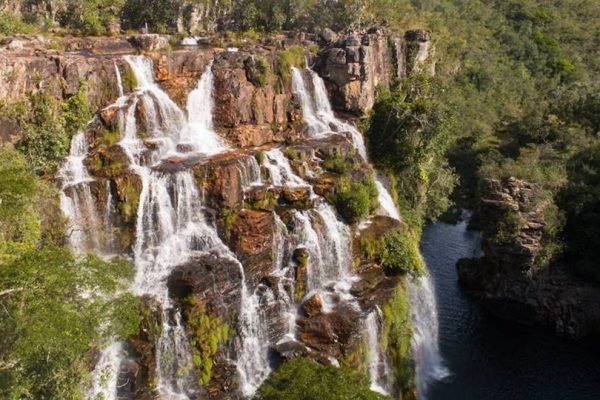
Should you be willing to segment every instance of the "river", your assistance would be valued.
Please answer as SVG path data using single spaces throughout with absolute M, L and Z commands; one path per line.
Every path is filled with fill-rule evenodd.
M 455 264 L 458 259 L 479 253 L 479 234 L 466 229 L 466 221 L 455 225 L 438 222 L 425 228 L 421 244 L 423 254 L 434 281 L 438 304 L 440 349 L 446 365 L 452 372 L 451 378 L 432 384 L 428 389 L 426 400 L 600 400 L 600 345 L 589 342 L 573 342 L 559 338 L 545 331 L 518 326 L 497 320 L 488 315 L 459 289 Z

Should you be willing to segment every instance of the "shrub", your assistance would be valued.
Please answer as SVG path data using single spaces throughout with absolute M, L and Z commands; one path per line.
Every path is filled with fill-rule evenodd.
M 323 168 L 331 172 L 343 175 L 352 171 L 353 167 L 353 162 L 351 158 L 348 158 L 341 154 L 337 153 L 326 158 L 323 163 Z
M 368 176 L 364 181 L 354 181 L 349 177 L 342 178 L 337 185 L 334 193 L 329 199 L 335 206 L 342 217 L 351 223 L 355 223 L 364 218 L 368 217 L 370 213 L 376 210 L 378 206 L 378 191 L 372 176 Z
M 189 333 L 189 341 L 192 348 L 192 359 L 195 367 L 200 370 L 199 384 L 204 385 L 208 384 L 212 377 L 213 360 L 220 345 L 226 343 L 229 337 L 229 326 L 218 318 L 209 314 L 206 310 L 204 304 L 191 294 L 185 301 L 187 303 L 186 316 L 186 327 Z
M 13 35 L 19 33 L 26 34 L 34 32 L 34 27 L 24 22 L 18 17 L 9 12 L 0 12 L 0 35 L 4 35 L 8 36 Z
M 103 338 L 116 337 L 121 340 L 134 332 L 139 320 L 137 316 L 138 301 L 130 295 L 115 297 L 116 293 L 125 289 L 134 272 L 128 263 L 119 262 L 107 263 L 95 257 L 74 257 L 65 250 L 58 248 L 33 249 L 20 252 L 12 261 L 0 264 L 0 292 L 5 313 L 0 327 L 0 365 L 19 366 L 0 370 L 0 393 L 2 398 L 44 398 L 65 399 L 80 398 L 85 388 L 89 371 L 89 355 L 92 350 L 107 345 Z M 82 292 L 89 294 L 82 297 Z
M 291 80 L 292 67 L 297 67 L 304 68 L 306 65 L 305 60 L 304 49 L 300 46 L 292 46 L 287 49 L 283 50 L 279 53 L 277 67 L 277 73 L 281 80 L 283 85 L 287 87 L 290 84 Z
M 418 238 L 405 229 L 399 229 L 389 233 L 384 236 L 381 251 L 381 263 L 387 274 L 405 274 L 409 273 L 414 276 L 419 276 L 424 274 L 425 266 L 418 247 Z
M 414 379 L 414 370 L 415 366 L 412 356 L 412 323 L 410 315 L 410 305 L 407 291 L 403 282 L 397 286 L 393 297 L 381 308 L 384 318 L 381 347 L 388 353 L 390 360 L 390 364 L 396 381 L 396 385 L 402 394 L 401 399 L 414 399 L 415 384 Z
M 306 358 L 297 358 L 286 362 L 276 371 L 271 376 L 260 388 L 256 397 L 259 400 L 332 400 L 343 399 L 370 400 L 385 399 L 385 397 L 370 390 L 366 379 L 360 379 L 354 376 L 352 370 L 345 368 L 338 368 L 331 366 L 325 366 Z

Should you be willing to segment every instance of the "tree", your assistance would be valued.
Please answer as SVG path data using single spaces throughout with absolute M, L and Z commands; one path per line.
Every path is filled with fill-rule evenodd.
M 297 358 L 286 362 L 278 369 L 272 375 L 261 387 L 256 397 L 260 400 L 354 400 L 372 400 L 385 399 L 386 397 L 371 391 L 366 381 L 356 378 L 349 369 L 321 365 L 307 358 Z

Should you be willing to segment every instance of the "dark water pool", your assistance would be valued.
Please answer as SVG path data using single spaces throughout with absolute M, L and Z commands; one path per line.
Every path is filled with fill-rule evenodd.
M 427 400 L 600 400 L 600 344 L 592 342 L 579 343 L 561 339 L 547 332 L 517 326 L 499 321 L 486 314 L 458 288 L 455 265 L 458 258 L 471 256 L 478 252 L 479 238 L 477 234 L 466 230 L 466 222 L 455 225 L 436 223 L 425 228 L 421 245 L 422 251 L 435 284 L 440 328 L 440 348 L 447 365 L 454 375 L 447 382 L 436 382 L 428 389 Z

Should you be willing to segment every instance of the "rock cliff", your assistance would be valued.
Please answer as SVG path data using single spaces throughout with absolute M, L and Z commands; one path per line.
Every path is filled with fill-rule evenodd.
M 366 185 L 374 172 L 357 151 L 351 131 L 312 137 L 308 136 L 300 97 L 282 70 L 288 60 L 282 54 L 300 49 L 302 58 L 316 62 L 339 111 L 360 115 L 373 107 L 378 86 L 390 87 L 415 67 L 398 66 L 390 50 L 392 39 L 381 31 L 349 33 L 331 41 L 307 35 L 273 37 L 235 49 L 210 48 L 161 50 L 163 38 L 155 35 L 108 39 L 72 38 L 60 43 L 67 51 L 51 49 L 53 42 L 41 38 L 17 37 L 6 40 L 0 51 L 0 99 L 7 110 L 37 93 L 45 93 L 57 107 L 79 92 L 84 82 L 92 108 L 99 110 L 82 133 L 81 168 L 85 168 L 84 179 L 70 181 L 72 173 L 57 174 L 57 184 L 77 207 L 85 207 L 86 222 L 78 227 L 86 245 L 100 253 L 140 257 L 140 235 L 153 244 L 171 227 L 161 225 L 165 207 L 173 207 L 197 191 L 201 208 L 192 212 L 214 231 L 214 238 L 191 236 L 189 247 L 195 249 L 185 261 L 173 266 L 165 282 L 168 300 L 144 296 L 140 331 L 126 341 L 127 358 L 120 364 L 118 384 L 120 398 L 149 399 L 162 389 L 155 386 L 165 372 L 158 367 L 174 355 L 165 351 L 165 331 L 180 329 L 188 336 L 192 365 L 175 364 L 195 378 L 185 382 L 186 390 L 198 398 L 229 398 L 239 395 L 243 382 L 236 361 L 247 346 L 240 334 L 249 322 L 243 312 L 251 295 L 265 329 L 264 343 L 271 365 L 293 357 L 306 356 L 327 364 L 345 363 L 365 372 L 368 361 L 364 335 L 365 316 L 389 302 L 403 278 L 385 272 L 377 256 L 365 251 L 366 242 L 375 245 L 386 233 L 407 228 L 397 220 L 372 214 L 366 227 L 343 222 L 333 205 L 336 194 L 350 181 Z M 199 108 L 188 107 L 191 93 L 200 88 L 201 80 L 209 72 L 212 91 L 201 100 L 210 106 L 210 122 L 202 129 L 213 130 L 224 143 L 219 154 L 194 153 L 194 142 L 178 141 L 172 152 L 155 160 L 173 126 L 192 119 Z M 13 113 L 0 113 L 0 125 L 11 127 L 2 133 L 2 145 L 18 143 L 22 135 Z M 134 59 L 154 68 L 140 83 L 140 71 L 134 71 Z M 135 132 L 136 147 L 128 147 L 126 132 Z M 181 177 L 190 177 L 193 188 L 181 186 Z M 409 63 L 402 52 L 403 65 L 418 65 L 419 56 Z M 223 243 L 228 250 L 209 247 L 212 242 Z M 157 180 L 158 187 L 148 187 L 150 178 Z M 169 212 L 189 214 L 192 210 L 175 210 Z M 164 189 L 163 197 L 149 192 Z M 151 260 L 160 259 L 160 248 Z
M 543 212 L 546 204 L 535 185 L 513 178 L 501 180 L 488 180 L 484 183 L 478 212 L 482 231 L 482 249 L 484 254 L 481 258 L 460 260 L 458 264 L 459 283 L 472 294 L 493 314 L 528 325 L 540 324 L 552 327 L 558 334 L 574 338 L 600 332 L 600 289 L 574 276 L 559 261 L 545 268 L 536 267 L 536 259 L 540 253 L 545 227 Z

